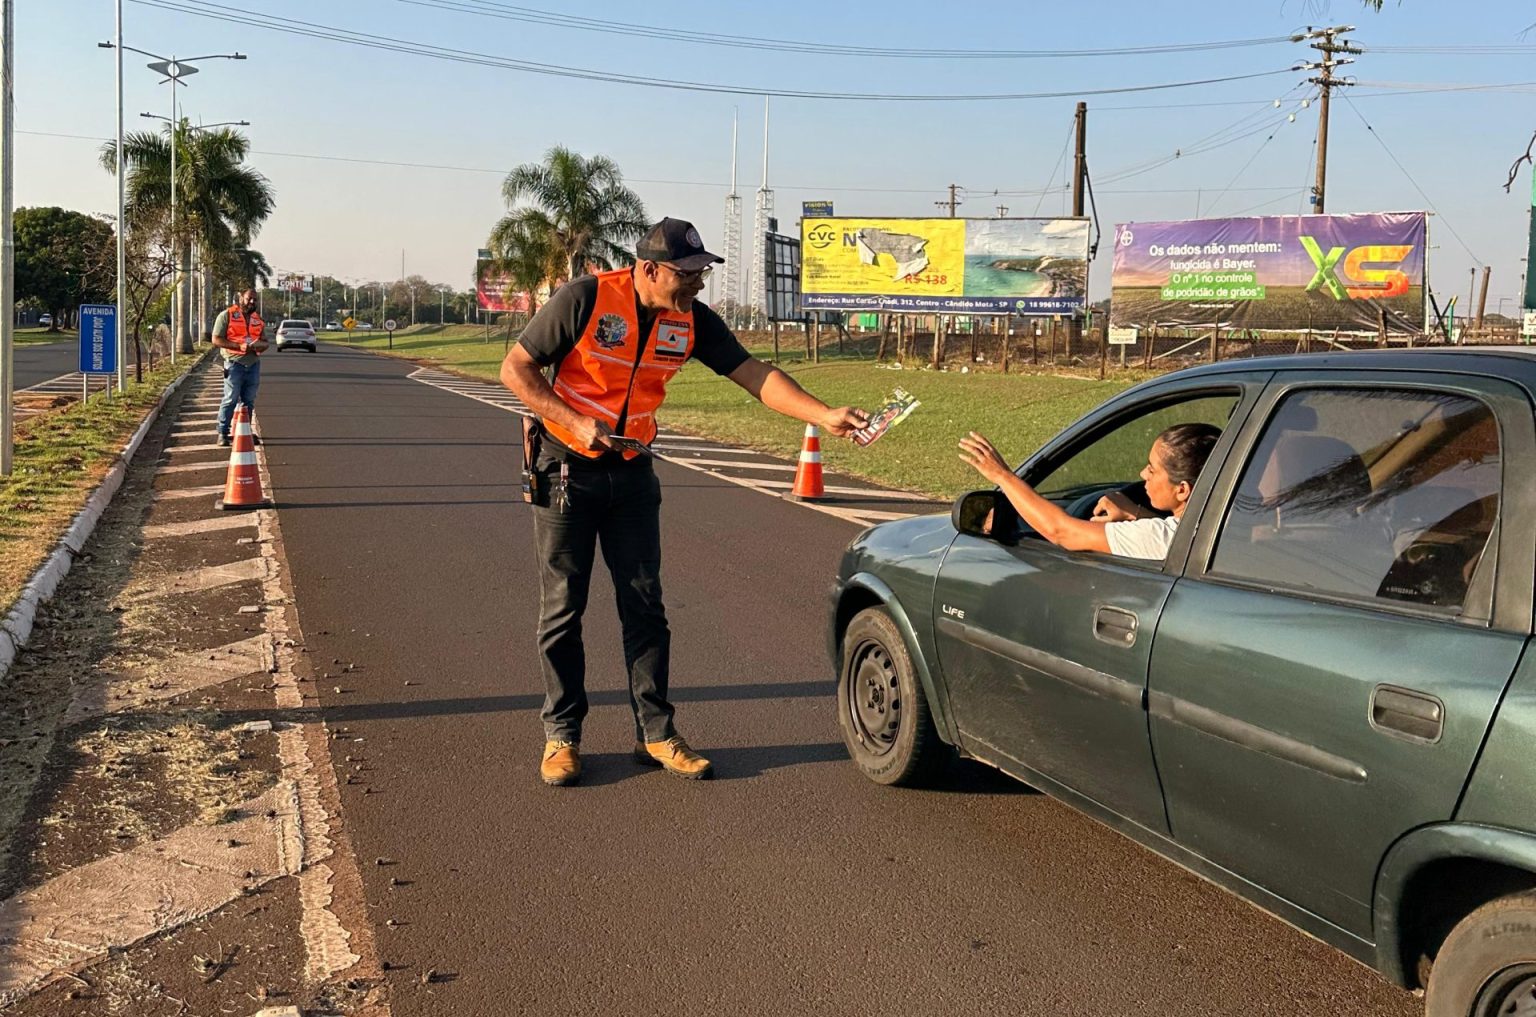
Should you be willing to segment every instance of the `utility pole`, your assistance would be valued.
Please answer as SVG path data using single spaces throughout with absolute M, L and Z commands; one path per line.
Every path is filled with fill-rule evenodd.
M 1009 210 L 1008 206 L 1002 205 L 1001 204 L 995 207 L 999 218 L 1005 218 Z
M 956 217 L 956 209 L 958 205 L 964 203 L 957 198 L 957 192 L 960 186 L 952 183 L 948 186 L 949 196 L 948 200 L 941 200 L 933 203 L 938 207 L 943 208 L 947 207 L 950 219 Z
M 1476 328 L 1480 330 L 1484 327 L 1485 314 L 1491 271 L 1491 265 L 1484 265 L 1482 284 L 1477 307 Z
M 1075 117 L 1075 151 L 1072 198 L 1072 216 L 1080 218 L 1085 215 L 1085 194 L 1087 177 L 1086 156 L 1086 137 L 1087 103 L 1079 101 L 1076 106 Z M 1082 338 L 1083 316 L 1074 315 L 1069 318 L 1064 343 L 1066 355 L 1070 363 L 1074 342 L 1080 343 Z M 1083 298 L 1087 301 L 1086 291 Z
M 1318 75 L 1308 80 L 1320 87 L 1320 102 L 1317 141 L 1317 168 L 1312 200 L 1314 214 L 1325 213 L 1327 154 L 1331 89 L 1353 84 L 1353 80 L 1335 78 L 1332 73 L 1336 67 L 1353 63 L 1350 57 L 1339 58 L 1339 54 L 1360 54 L 1363 50 L 1349 41 L 1338 39 L 1339 35 L 1353 31 L 1355 26 L 1346 25 L 1313 30 L 1295 38 L 1296 41 L 1312 40 L 1309 47 L 1323 54 L 1321 62 L 1307 62 L 1300 69 L 1321 71 Z
M 1072 216 L 1083 217 L 1085 208 L 1086 152 L 1086 130 L 1087 108 L 1086 102 L 1077 102 L 1075 117 L 1075 155 L 1072 200 Z

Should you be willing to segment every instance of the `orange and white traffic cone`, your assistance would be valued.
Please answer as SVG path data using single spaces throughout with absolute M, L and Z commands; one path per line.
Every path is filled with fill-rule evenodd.
M 236 407 L 232 428 L 233 438 L 224 497 L 216 502 L 216 508 L 223 510 L 238 510 L 271 507 L 273 503 L 264 496 L 253 438 L 249 408 L 242 404 Z
M 803 501 L 822 499 L 825 495 L 819 436 L 819 426 L 808 423 L 795 476 L 793 487 L 789 495 L 791 499 Z

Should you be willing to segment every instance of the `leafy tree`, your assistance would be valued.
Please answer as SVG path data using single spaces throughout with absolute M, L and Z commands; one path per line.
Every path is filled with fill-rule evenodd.
M 139 220 L 170 223 L 172 143 L 176 146 L 175 235 L 179 258 L 177 287 L 183 287 L 189 270 L 191 246 L 196 243 L 204 264 L 218 263 L 225 254 L 249 248 L 249 243 L 272 212 L 275 200 L 273 189 L 264 176 L 244 164 L 250 147 L 247 137 L 229 128 L 198 130 L 183 120 L 163 133 L 136 132 L 124 138 L 124 156 L 129 175 L 126 184 L 128 222 L 131 230 Z M 175 327 L 183 353 L 192 351 L 191 338 L 185 313 Z M 110 172 L 116 172 L 116 142 L 108 142 L 103 148 L 100 162 Z
M 558 145 L 550 149 L 542 163 L 528 163 L 512 169 L 503 183 L 502 193 L 510 211 L 492 230 L 492 238 L 520 236 L 541 238 L 559 253 L 561 266 L 569 279 L 582 274 L 589 265 L 604 269 L 633 262 L 632 245 L 648 225 L 640 197 L 623 185 L 621 172 L 613 161 L 601 155 L 588 158 Z M 531 206 L 516 207 L 525 198 Z
M 51 311 L 53 322 L 49 331 L 57 331 L 64 322 L 71 321 L 79 304 L 114 301 L 116 240 L 112 226 L 99 218 L 57 207 L 19 208 L 14 214 L 15 263 L 14 282 L 16 298 L 29 299 Z

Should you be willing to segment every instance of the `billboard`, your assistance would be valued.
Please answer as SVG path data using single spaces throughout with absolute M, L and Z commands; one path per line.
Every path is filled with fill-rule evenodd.
M 1426 214 L 1422 212 L 1282 216 L 1119 224 L 1117 228 L 1112 277 L 1111 320 L 1115 326 L 1215 326 L 1263 330 L 1378 331 L 1384 319 L 1388 331 L 1418 333 L 1425 329 Z
M 515 312 L 526 313 L 530 306 L 528 294 L 516 290 L 509 276 L 495 271 L 488 260 L 477 260 L 476 273 L 476 293 L 478 305 L 481 309 L 495 313 Z
M 278 288 L 291 293 L 313 293 L 313 275 L 290 273 L 279 278 Z
M 866 310 L 1011 314 L 1070 314 L 1082 311 L 1086 297 L 1090 223 L 1086 218 L 1047 219 L 871 218 L 825 217 L 802 220 L 802 299 L 805 309 Z

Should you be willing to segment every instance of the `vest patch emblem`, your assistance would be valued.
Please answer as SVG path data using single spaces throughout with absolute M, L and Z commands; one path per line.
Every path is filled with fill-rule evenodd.
M 604 349 L 610 350 L 622 346 L 628 333 L 628 324 L 621 315 L 611 313 L 602 315 L 597 323 L 594 335 L 595 342 Z
M 685 322 L 662 321 L 657 325 L 655 349 L 658 356 L 664 357 L 681 358 L 686 356 L 691 335 L 690 325 Z

